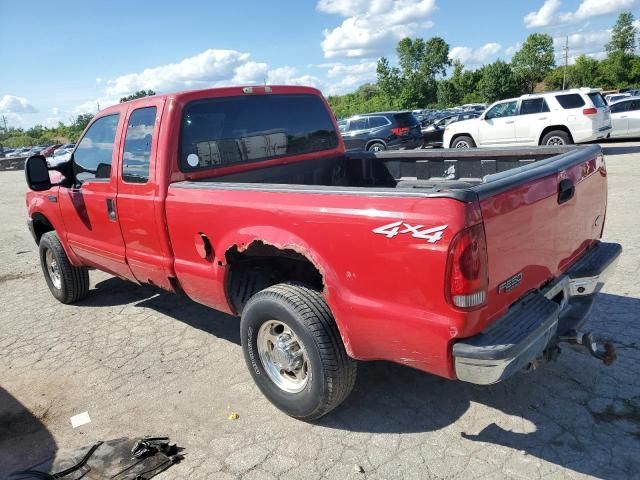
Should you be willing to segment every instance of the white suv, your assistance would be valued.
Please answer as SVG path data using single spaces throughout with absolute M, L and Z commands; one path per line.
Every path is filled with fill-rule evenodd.
M 444 133 L 443 144 L 444 148 L 461 148 L 515 146 L 562 145 L 602 139 L 608 137 L 611 131 L 611 115 L 599 89 L 581 88 L 568 90 L 527 95 L 494 103 L 478 118 L 454 123 L 447 126 Z

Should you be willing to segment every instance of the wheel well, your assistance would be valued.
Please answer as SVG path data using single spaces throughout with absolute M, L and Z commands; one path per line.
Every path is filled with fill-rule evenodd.
M 454 134 L 450 141 L 449 148 L 451 148 L 455 140 L 460 137 L 464 137 L 463 136 L 471 138 L 474 142 L 475 144 L 475 140 L 471 134 L 465 133 L 456 133 L 458 134 Z
M 43 214 L 39 213 L 34 213 L 32 217 L 33 225 L 34 232 L 36 237 L 36 242 L 39 244 L 41 237 L 46 233 L 55 230 L 51 223 Z
M 276 284 L 286 282 L 298 282 L 315 290 L 322 291 L 324 283 L 322 275 L 318 269 L 308 258 L 292 249 L 286 248 L 282 249 L 265 243 L 261 241 L 254 241 L 247 248 L 240 250 L 236 244 L 226 252 L 225 256 L 229 271 L 225 284 L 225 288 L 229 302 L 236 312 L 240 313 L 248 300 L 257 292 Z
M 540 135 L 538 144 L 542 146 L 542 141 L 545 135 L 546 135 L 552 131 L 562 131 L 568 134 L 572 142 L 573 142 L 573 138 L 571 133 L 570 131 L 566 126 L 562 125 L 555 125 L 553 126 L 549 126 L 544 129 Z

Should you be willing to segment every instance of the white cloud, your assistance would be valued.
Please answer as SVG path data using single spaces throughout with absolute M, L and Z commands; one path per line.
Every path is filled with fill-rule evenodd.
M 324 65 L 327 69 L 328 85 L 325 93 L 328 95 L 334 95 L 348 93 L 353 91 L 363 84 L 373 82 L 377 79 L 376 69 L 377 61 L 362 61 L 355 64 L 334 63 Z
M 511 57 L 518 51 L 522 48 L 522 42 L 517 42 L 517 43 L 513 45 L 508 47 L 505 51 L 506 56 L 510 58 Z
M 321 46 L 326 58 L 346 57 L 351 58 L 369 58 L 388 53 L 401 38 L 417 35 L 421 30 L 430 28 L 433 24 L 429 19 L 437 8 L 435 0 L 320 0 L 317 5 L 317 10 L 346 17 L 339 26 L 332 29 L 325 29 L 323 33 L 324 37 Z
M 261 63 L 250 61 L 236 68 L 233 81 L 239 83 L 239 84 L 256 83 L 262 82 L 267 74 L 268 70 L 268 65 L 265 63 Z
M 478 48 L 473 48 L 461 46 L 455 47 L 450 50 L 449 57 L 453 60 L 458 60 L 464 64 L 469 64 L 473 65 L 477 64 L 481 64 L 493 57 L 501 50 L 502 46 L 498 43 L 491 42 L 493 43 L 488 43 Z
M 539 10 L 528 13 L 524 18 L 526 28 L 546 27 L 561 24 L 584 21 L 592 17 L 611 14 L 630 9 L 636 6 L 639 0 L 582 0 L 575 12 L 559 12 L 562 4 L 561 0 L 546 0 Z
M 586 55 L 594 58 L 601 59 L 606 56 L 605 45 L 610 41 L 611 35 L 611 30 L 599 30 L 601 31 L 583 32 L 575 33 L 568 36 L 569 56 L 569 63 L 574 63 L 576 58 L 581 55 Z M 560 65 L 564 63 L 564 50 L 567 40 L 567 36 L 559 36 L 554 38 L 554 47 L 556 54 L 556 62 Z
M 7 94 L 0 98 L 0 113 L 15 114 L 23 114 L 36 113 L 37 109 L 25 98 Z
M 323 83 L 321 79 L 311 75 L 299 75 L 298 71 L 295 67 L 287 66 L 271 69 L 267 75 L 267 83 L 273 85 L 300 85 L 311 86 L 322 89 Z

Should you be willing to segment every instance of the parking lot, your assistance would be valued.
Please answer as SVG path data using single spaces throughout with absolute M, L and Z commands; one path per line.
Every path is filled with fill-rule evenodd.
M 599 300 L 586 328 L 617 343 L 618 362 L 607 368 L 581 350 L 564 349 L 558 361 L 498 385 L 483 387 L 445 380 L 400 366 L 379 362 L 361 364 L 354 394 L 337 410 L 314 425 L 296 421 L 279 412 L 261 394 L 245 368 L 236 320 L 182 298 L 128 283 L 99 272 L 91 272 L 92 292 L 87 299 L 71 307 L 58 303 L 48 291 L 39 267 L 37 249 L 26 228 L 25 183 L 22 171 L 0 171 L 0 189 L 3 199 L 0 221 L 0 477 L 17 468 L 38 464 L 46 468 L 69 451 L 99 440 L 167 434 L 184 449 L 185 459 L 156 479 L 267 478 L 394 479 L 457 478 L 636 478 L 640 469 L 640 325 L 640 220 L 640 141 L 603 144 L 608 163 L 609 201 L 605 239 L 622 243 L 625 252 Z M 73 430 L 69 417 L 87 410 L 92 422 Z M 228 419 L 231 411 L 240 414 L 237 420 Z

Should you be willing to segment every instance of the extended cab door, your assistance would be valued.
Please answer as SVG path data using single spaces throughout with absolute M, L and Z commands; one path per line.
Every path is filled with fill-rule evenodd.
M 164 205 L 155 191 L 163 187 L 157 183 L 161 166 L 158 160 L 158 135 L 165 99 L 161 98 L 152 98 L 137 101 L 127 112 L 121 160 L 118 175 L 118 194 L 117 198 L 118 216 L 126 249 L 127 260 L 134 276 L 139 282 L 153 284 L 167 290 L 172 290 L 169 280 L 171 268 L 172 256 L 164 221 Z
M 515 130 L 518 143 L 530 145 L 538 145 L 540 134 L 549 121 L 549 114 L 550 110 L 544 98 L 540 97 L 537 98 L 522 99 L 520 107 L 519 115 L 515 117 Z
M 478 145 L 485 146 L 517 143 L 515 128 L 515 118 L 517 114 L 517 99 L 512 101 L 502 102 L 496 104 L 488 110 L 478 123 Z
M 84 264 L 102 269 L 124 278 L 133 279 L 132 274 L 126 262 L 125 247 L 116 212 L 117 186 L 115 176 L 112 172 L 112 164 L 116 165 L 124 117 L 117 112 L 94 119 L 77 145 L 71 159 L 76 184 L 72 187 L 60 187 L 59 202 L 69 246 L 75 254 Z

